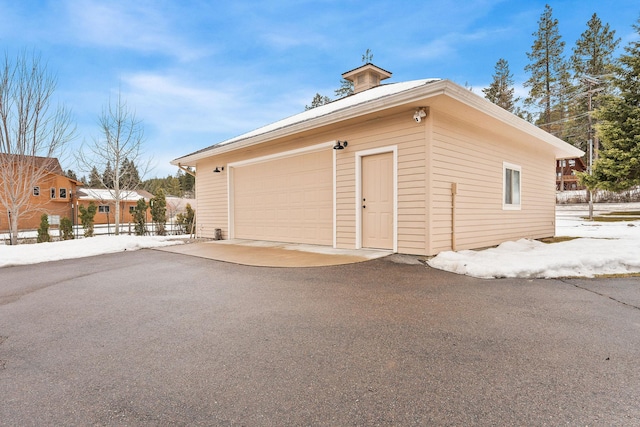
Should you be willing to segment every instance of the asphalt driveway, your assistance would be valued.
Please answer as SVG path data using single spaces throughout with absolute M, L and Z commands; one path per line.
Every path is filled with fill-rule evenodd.
M 152 250 L 145 250 L 0 270 L 0 426 L 75 425 L 202 425 L 243 426 L 324 425 L 640 425 L 640 278 L 596 280 L 479 280 L 437 271 L 421 265 L 404 265 L 384 259 L 340 266 L 293 269 L 249 267 Z

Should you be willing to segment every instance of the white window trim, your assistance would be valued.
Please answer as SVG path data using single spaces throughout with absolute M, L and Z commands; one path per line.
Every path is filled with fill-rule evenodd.
M 51 187 L 50 190 L 50 198 L 52 199 L 56 199 L 57 193 L 56 194 L 57 190 L 55 187 Z
M 502 204 L 503 210 L 521 210 L 522 202 L 522 170 L 521 166 L 511 163 L 507 162 L 503 162 L 502 173 L 502 189 L 503 187 L 502 196 Z M 519 185 L 519 191 L 520 199 L 518 204 L 506 204 L 506 181 L 505 177 L 507 169 L 514 170 L 518 171 L 520 176 Z

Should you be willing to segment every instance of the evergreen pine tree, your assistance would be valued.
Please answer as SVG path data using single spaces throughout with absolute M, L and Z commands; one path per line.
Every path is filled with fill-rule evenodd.
M 188 173 L 184 173 L 179 169 L 177 177 L 180 183 L 181 193 L 175 195 L 183 197 L 193 197 L 193 192 L 195 188 L 195 177 Z M 173 194 L 172 192 L 168 194 Z
M 583 181 L 590 189 L 597 188 L 613 191 L 624 191 L 640 184 L 640 39 L 637 38 L 624 48 L 626 53 L 621 55 L 613 69 L 612 83 L 617 93 L 613 95 L 603 96 L 602 106 L 596 113 L 596 117 L 599 121 L 597 128 L 602 147 L 599 159 L 595 162 L 592 176 L 583 176 Z M 633 27 L 640 36 L 640 18 Z
M 89 176 L 89 180 L 87 184 L 89 188 L 103 188 L 103 184 L 102 184 L 100 175 L 96 167 L 94 166 L 91 171 Z
M 72 169 L 69 169 L 65 172 L 65 176 L 71 179 L 78 181 L 78 178 L 76 174 Z
M 93 237 L 94 233 L 94 219 L 97 212 L 97 206 L 91 201 L 86 208 L 82 205 L 78 206 L 78 210 L 80 214 L 80 220 L 83 227 L 84 232 L 84 237 Z
M 571 142 L 579 148 L 587 152 L 589 148 L 587 143 L 590 138 L 589 129 L 596 125 L 592 112 L 600 106 L 600 96 L 610 92 L 607 75 L 612 72 L 613 55 L 621 39 L 615 37 L 615 30 L 611 30 L 609 24 L 603 25 L 595 12 L 587 24 L 587 28 L 576 42 L 571 58 L 571 62 L 579 93 L 573 100 L 570 106 L 570 115 L 573 119 L 571 123 Z M 597 157 L 598 147 L 598 139 L 594 137 L 594 156 Z
M 180 179 L 174 176 L 169 175 L 165 180 L 165 184 L 162 188 L 165 190 L 165 194 L 180 197 L 184 196 L 184 191 L 182 190 L 181 185 Z
M 182 234 L 188 234 L 192 233 L 195 217 L 195 212 L 189 203 L 187 203 L 184 213 L 179 213 L 176 217 L 176 222 L 178 226 L 182 229 Z
M 110 162 L 107 162 L 105 169 L 103 172 L 102 177 L 102 182 L 105 188 L 109 189 L 113 189 L 114 187 L 114 175 L 115 177 L 114 171 L 111 166 Z
M 350 81 L 345 79 L 341 78 L 340 83 L 340 88 L 336 89 L 334 92 L 335 96 L 339 99 L 353 94 L 354 92 L 354 87 L 353 82 Z
M 144 199 L 142 198 L 138 200 L 136 205 L 133 211 L 134 226 L 135 234 L 139 236 L 145 235 L 147 231 L 146 228 L 146 215 L 147 205 Z
M 42 214 L 41 219 L 40 225 L 37 231 L 37 241 L 38 243 L 49 242 L 51 239 L 49 232 L 49 228 L 48 215 L 46 214 Z
M 482 90 L 485 95 L 485 98 L 497 105 L 510 112 L 514 113 L 516 109 L 516 103 L 520 100 L 514 96 L 513 78 L 513 74 L 510 72 L 507 60 L 500 58 L 495 65 L 495 71 L 492 83 L 486 88 Z
M 305 105 L 305 110 L 309 110 L 329 103 L 333 101 L 329 98 L 330 97 L 320 95 L 319 93 L 316 93 L 311 103 L 311 105 Z
M 134 190 L 138 188 L 141 184 L 141 180 L 139 174 L 138 169 L 134 162 L 129 160 L 130 159 L 125 158 L 122 163 L 119 176 L 120 178 L 120 188 L 126 190 Z
M 569 86 L 568 64 L 564 56 L 564 43 L 559 32 L 558 20 L 552 17 L 552 8 L 547 4 L 538 22 L 539 28 L 533 35 L 536 37 L 530 51 L 526 54 L 531 62 L 524 68 L 531 76 L 523 85 L 529 88 L 529 97 L 525 100 L 525 104 L 539 109 L 540 114 L 537 124 L 548 132 L 558 135 L 562 135 L 562 121 L 566 116 L 566 91 Z
M 73 228 L 73 224 L 71 220 L 67 217 L 63 217 L 60 221 L 60 229 L 62 240 L 67 240 L 74 239 Z
M 150 200 L 151 212 L 152 221 L 153 221 L 156 234 L 162 236 L 166 234 L 166 201 L 165 194 L 162 188 L 159 188 L 152 199 Z

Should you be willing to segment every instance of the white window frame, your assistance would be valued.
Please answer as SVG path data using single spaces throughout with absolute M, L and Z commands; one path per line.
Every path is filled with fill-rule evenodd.
M 98 213 L 110 213 L 110 206 L 108 205 L 99 205 L 98 208 Z
M 522 169 L 520 165 L 518 165 L 506 162 L 503 162 L 502 174 L 503 186 L 503 193 L 502 198 L 503 206 L 503 210 L 521 210 L 522 202 Z M 513 190 L 513 185 L 511 188 L 507 188 L 508 183 L 507 178 L 507 171 L 517 171 L 518 180 L 518 184 L 517 193 L 518 198 L 517 202 L 513 202 L 513 198 L 516 194 Z M 510 194 L 512 201 L 511 203 L 507 203 L 507 195 Z
M 50 198 L 52 199 L 56 199 L 56 189 L 55 187 L 51 187 L 50 190 Z
M 66 188 L 59 188 L 58 190 L 59 194 L 59 198 L 62 199 L 67 199 L 67 195 L 68 193 Z M 64 194 L 63 196 L 63 192 L 64 190 Z

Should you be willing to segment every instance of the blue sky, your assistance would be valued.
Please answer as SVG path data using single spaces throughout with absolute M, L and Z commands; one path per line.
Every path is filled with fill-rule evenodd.
M 545 1 L 473 0 L 466 1 L 316 0 L 245 1 L 195 0 L 0 0 L 0 44 L 10 56 L 24 49 L 39 52 L 58 77 L 57 97 L 72 110 L 77 124 L 77 139 L 69 146 L 72 150 L 100 135 L 97 122 L 103 107 L 119 90 L 145 126 L 145 151 L 156 165 L 149 177 L 173 174 L 177 171 L 168 161 L 302 111 L 317 92 L 332 97 L 342 73 L 361 65 L 362 53 L 371 48 L 374 64 L 394 73 L 389 82 L 438 77 L 471 87 L 478 94 L 491 80 L 496 61 L 502 57 L 508 61 L 519 91 L 527 76 L 524 71 L 537 22 L 544 9 Z M 548 1 L 558 19 L 567 57 L 594 12 L 622 38 L 621 48 L 636 37 L 632 26 L 640 16 L 640 5 L 637 0 L 585 1 Z M 70 157 L 62 166 L 77 169 Z

